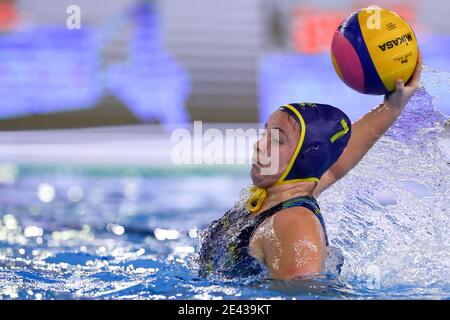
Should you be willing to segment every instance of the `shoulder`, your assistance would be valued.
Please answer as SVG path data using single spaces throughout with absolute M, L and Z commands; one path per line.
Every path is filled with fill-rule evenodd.
M 263 222 L 255 231 L 252 238 L 253 242 L 261 246 L 270 246 L 276 244 L 283 244 L 288 245 L 303 240 L 308 240 L 320 245 L 325 245 L 325 236 L 319 220 L 312 211 L 304 207 L 292 207 L 284 209 L 265 219 Z

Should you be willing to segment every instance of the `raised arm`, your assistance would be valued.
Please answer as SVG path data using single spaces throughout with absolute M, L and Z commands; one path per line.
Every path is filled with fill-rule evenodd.
M 396 91 L 385 96 L 384 103 L 375 108 L 368 113 L 352 125 L 352 134 L 347 146 L 337 161 L 321 178 L 314 192 L 314 196 L 318 197 L 322 191 L 347 174 L 363 157 L 375 143 L 387 130 L 399 116 L 407 103 L 418 87 L 420 82 L 420 75 L 422 67 L 422 59 L 420 53 L 414 73 L 411 78 L 405 86 L 401 78 L 396 81 Z

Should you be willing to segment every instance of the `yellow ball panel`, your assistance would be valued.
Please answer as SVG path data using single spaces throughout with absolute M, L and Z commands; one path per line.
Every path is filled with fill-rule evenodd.
M 341 80 L 343 80 L 343 77 L 339 67 L 337 63 L 333 54 L 332 52 L 331 54 L 332 62 L 335 70 Z
M 385 9 L 369 7 L 361 10 L 358 15 L 358 19 L 363 37 L 368 50 L 375 67 L 385 87 L 390 91 L 395 90 L 395 80 L 401 78 L 407 83 L 415 68 L 418 56 L 418 51 L 417 40 L 413 31 L 409 24 L 402 18 L 395 13 Z

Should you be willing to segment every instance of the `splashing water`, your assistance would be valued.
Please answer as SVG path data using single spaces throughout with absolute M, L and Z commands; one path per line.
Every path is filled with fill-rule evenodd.
M 437 93 L 449 95 L 448 75 L 424 70 L 425 87 L 418 91 L 397 122 L 348 175 L 322 194 L 318 200 L 326 221 L 331 245 L 342 252 L 345 259 L 339 278 L 322 277 L 308 280 L 284 282 L 260 279 L 235 280 L 197 278 L 196 251 L 198 244 L 197 232 L 225 212 L 236 199 L 235 208 L 244 209 L 249 193 L 247 172 L 224 174 L 211 172 L 207 174 L 189 173 L 181 174 L 137 171 L 130 175 L 127 170 L 111 174 L 101 174 L 76 168 L 41 171 L 25 166 L 0 163 L 0 299 L 56 299 L 79 298 L 118 299 L 214 299 L 264 298 L 268 299 L 315 298 L 450 298 L 450 240 L 449 223 L 450 129 L 445 126 L 446 118 L 434 108 Z M 436 87 L 430 96 L 429 85 Z
M 421 87 L 412 99 L 399 119 L 350 174 L 325 192 L 319 200 L 326 215 L 331 240 L 344 252 L 345 260 L 342 275 L 343 280 L 353 284 L 353 288 L 375 290 L 377 295 L 432 295 L 448 297 L 450 286 L 450 267 L 449 192 L 450 188 L 449 131 L 444 125 L 446 118 L 433 107 L 433 98 Z M 427 78 L 431 77 L 426 70 Z

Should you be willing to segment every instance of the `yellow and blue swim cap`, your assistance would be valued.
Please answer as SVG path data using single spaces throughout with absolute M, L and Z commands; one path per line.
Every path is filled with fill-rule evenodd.
M 294 103 L 281 106 L 279 110 L 286 112 L 292 116 L 300 126 L 300 137 L 296 148 L 286 169 L 275 185 L 289 183 L 305 181 L 318 181 L 321 177 L 337 160 L 347 145 L 351 135 L 351 122 L 347 115 L 339 109 L 330 105 L 315 103 Z M 247 209 L 251 212 L 257 211 L 261 206 L 267 194 L 265 189 L 253 186 L 251 190 L 251 194 L 250 198 L 247 202 Z

